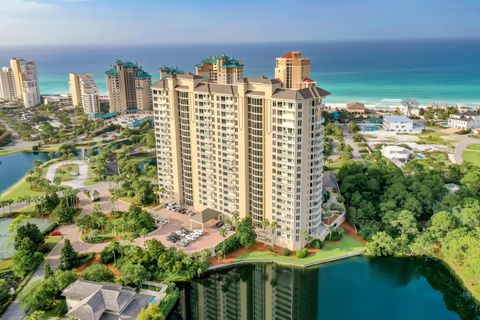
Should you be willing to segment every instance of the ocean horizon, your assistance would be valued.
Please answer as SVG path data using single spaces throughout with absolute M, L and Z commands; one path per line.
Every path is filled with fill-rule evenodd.
M 159 79 L 159 68 L 164 65 L 178 67 L 187 72 L 194 72 L 195 64 L 208 56 L 224 53 L 240 60 L 245 65 L 244 74 L 249 77 L 260 76 L 273 77 L 276 58 L 289 51 L 296 50 L 302 51 L 302 55 L 311 59 L 311 78 L 317 82 L 318 86 L 332 93 L 326 102 L 339 103 L 358 101 L 368 104 L 387 103 L 413 98 L 424 104 L 433 102 L 462 103 L 473 106 L 480 106 L 480 40 L 466 39 L 462 40 L 422 40 L 323 42 L 209 44 L 118 45 L 15 46 L 0 46 L 0 66 L 7 66 L 11 57 L 36 60 L 39 77 L 40 90 L 42 95 L 65 93 L 69 91 L 68 84 L 68 72 L 93 73 L 100 92 L 103 96 L 107 93 L 104 72 L 118 59 L 136 62 L 152 75 L 152 82 Z

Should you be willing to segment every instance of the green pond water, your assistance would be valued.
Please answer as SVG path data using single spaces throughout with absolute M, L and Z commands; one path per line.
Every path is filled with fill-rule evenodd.
M 357 257 L 307 269 L 296 269 L 266 264 L 252 264 L 208 274 L 183 287 L 177 305 L 170 315 L 169 319 L 204 319 L 307 320 L 314 319 L 330 320 L 362 319 L 375 320 L 408 320 L 433 319 L 437 320 L 456 319 L 480 319 L 480 309 L 468 292 L 464 290 L 448 270 L 440 262 L 425 258 L 377 258 Z

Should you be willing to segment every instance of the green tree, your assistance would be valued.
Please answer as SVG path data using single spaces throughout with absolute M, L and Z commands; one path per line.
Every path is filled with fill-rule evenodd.
M 244 247 L 251 247 L 255 245 L 256 239 L 256 234 L 253 228 L 252 222 L 252 218 L 251 217 L 247 217 L 243 219 L 242 219 L 239 224 L 236 232 L 238 236 L 240 244 Z
M 53 276 L 54 273 L 49 263 L 47 262 L 45 262 L 44 267 L 44 278 L 46 279 L 52 276 Z
M 0 304 L 3 304 L 10 296 L 10 287 L 4 279 L 0 279 Z
M 94 264 L 87 268 L 82 272 L 82 277 L 86 280 L 98 282 L 113 282 L 114 278 L 114 274 L 105 266 L 101 264 Z
M 148 273 L 145 269 L 141 264 L 134 264 L 130 263 L 121 267 L 120 272 L 121 270 L 121 277 L 120 279 L 123 285 L 127 285 L 134 286 L 138 289 L 142 283 L 148 279 Z
M 137 318 L 137 320 L 164 320 L 165 318 L 161 310 L 158 305 L 154 304 L 149 304 L 149 305 L 141 310 Z
M 73 247 L 69 239 L 65 239 L 64 245 L 63 246 L 61 250 L 60 259 L 60 269 L 65 270 L 70 270 L 76 267 L 78 263 L 78 254 Z
M 14 274 L 18 277 L 24 277 L 30 272 L 36 269 L 44 259 L 42 253 L 36 251 L 36 245 L 28 238 L 24 238 L 18 247 L 13 257 L 13 270 Z
M 371 240 L 366 244 L 367 253 L 373 256 L 387 256 L 395 254 L 397 247 L 397 242 L 389 235 L 385 232 L 381 231 L 373 235 Z
M 24 309 L 29 312 L 33 312 L 39 310 L 47 310 L 52 304 L 54 300 L 55 294 L 55 289 L 53 286 L 49 286 L 47 282 L 41 280 L 37 280 L 25 288 L 20 296 L 19 301 L 20 306 Z
M 74 208 L 68 206 L 66 199 L 61 199 L 60 202 L 56 208 L 52 211 L 51 216 L 57 223 L 62 224 L 68 224 L 72 223 L 76 212 Z
M 37 225 L 27 222 L 26 224 L 22 225 L 17 228 L 16 233 L 14 240 L 14 248 L 17 250 L 24 239 L 27 238 L 31 240 L 34 248 L 36 248 L 32 251 L 37 251 L 40 247 L 44 245 L 44 238 L 42 234 Z
M 27 320 L 46 320 L 48 319 L 44 311 L 36 311 L 31 314 L 26 316 L 24 319 Z

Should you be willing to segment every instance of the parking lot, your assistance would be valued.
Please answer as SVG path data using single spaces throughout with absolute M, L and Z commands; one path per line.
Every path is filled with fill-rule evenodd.
M 217 244 L 221 242 L 224 238 L 220 235 L 219 230 L 214 226 L 219 220 L 211 220 L 204 225 L 203 234 L 196 239 L 190 242 L 186 246 L 179 241 L 175 243 L 170 242 L 167 238 L 170 235 L 179 231 L 183 228 L 190 230 L 191 232 L 202 229 L 201 225 L 193 222 L 191 227 L 188 214 L 183 214 L 164 208 L 157 207 L 151 210 L 149 210 L 154 218 L 159 219 L 167 219 L 168 223 L 164 224 L 159 228 L 148 235 L 145 239 L 146 240 L 154 238 L 161 241 L 166 247 L 175 247 L 189 253 L 196 252 L 208 248 L 212 248 Z M 135 240 L 139 245 L 143 245 L 143 238 Z

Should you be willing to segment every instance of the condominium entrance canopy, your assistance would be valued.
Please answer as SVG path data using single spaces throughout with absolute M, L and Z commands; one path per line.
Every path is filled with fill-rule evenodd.
M 191 227 L 192 223 L 192 222 L 201 224 L 203 230 L 203 228 L 205 223 L 213 219 L 218 217 L 221 213 L 221 212 L 211 209 L 207 208 L 208 209 L 204 209 L 201 213 L 198 213 L 189 218 Z

